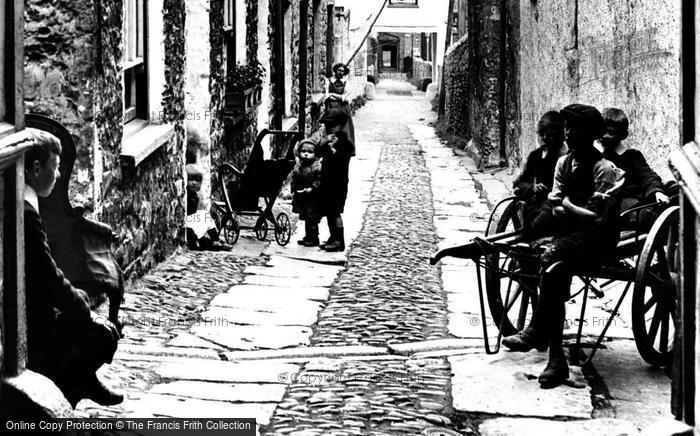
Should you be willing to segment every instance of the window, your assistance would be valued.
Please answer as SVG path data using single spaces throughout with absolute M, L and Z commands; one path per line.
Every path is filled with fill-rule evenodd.
M 320 8 L 320 0 L 313 0 L 313 19 L 311 24 L 312 30 L 312 48 L 311 52 L 312 58 L 312 62 L 310 66 L 310 73 L 312 80 L 312 92 L 318 92 L 322 91 L 320 78 L 322 74 L 320 70 L 320 53 L 319 49 L 322 43 L 320 30 L 322 15 L 322 8 Z
M 388 6 L 391 7 L 418 7 L 418 0 L 389 0 Z
M 147 0 L 125 0 L 125 26 L 124 79 L 124 103 L 125 107 L 124 122 L 127 123 L 136 119 L 148 120 L 148 98 L 147 75 L 147 52 L 146 48 L 147 38 Z
M 7 55 L 8 52 L 15 52 L 8 45 L 8 41 L 12 40 L 10 33 L 14 27 L 14 23 L 10 21 L 11 14 L 8 14 L 4 3 L 0 3 L 0 38 L 0 123 L 8 121 L 11 104 L 11 81 L 9 80 L 12 73 L 13 67 L 12 57 Z M 0 124 L 0 133 L 2 133 L 2 127 Z
M 235 29 L 236 17 L 236 4 L 235 0 L 224 0 L 224 50 L 226 61 L 224 62 L 225 70 L 225 76 L 230 71 L 234 69 L 236 64 L 236 33 Z

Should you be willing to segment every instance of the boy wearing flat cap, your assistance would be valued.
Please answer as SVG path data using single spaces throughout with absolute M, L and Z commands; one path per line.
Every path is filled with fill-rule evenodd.
M 603 157 L 593 143 L 603 135 L 605 128 L 601 113 L 595 107 L 579 104 L 572 104 L 559 111 L 565 118 L 565 134 L 570 153 L 560 158 L 556 165 L 553 189 L 548 197 L 558 226 L 553 242 L 545 243 L 541 260 L 545 268 L 540 284 L 540 297 L 529 326 L 518 334 L 504 338 L 503 344 L 514 351 L 527 351 L 533 348 L 543 350 L 549 347 L 549 362 L 539 377 L 541 388 L 552 388 L 561 384 L 568 378 L 569 372 L 562 344 L 565 315 L 565 301 L 569 298 L 572 270 L 593 267 L 606 259 L 606 255 L 614 251 L 619 236 L 617 222 L 619 211 L 619 192 L 624 182 L 624 172 Z

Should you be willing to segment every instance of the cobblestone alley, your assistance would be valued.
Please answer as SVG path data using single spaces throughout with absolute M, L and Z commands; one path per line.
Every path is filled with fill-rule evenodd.
M 244 231 L 233 252 L 185 252 L 161 264 L 128 290 L 123 312 L 128 324 L 114 363 L 101 369 L 101 376 L 127 393 L 125 402 L 106 409 L 86 400 L 79 405 L 82 416 L 115 417 L 256 417 L 259 434 L 339 435 L 556 434 L 637 434 L 638 429 L 668 414 L 669 383 L 663 373 L 649 371 L 635 353 L 629 328 L 623 324 L 608 347 L 616 353 L 600 352 L 600 371 L 587 374 L 572 366 L 572 383 L 550 391 L 540 390 L 535 378 L 547 360 L 544 353 L 485 355 L 483 346 L 474 271 L 466 262 L 450 260 L 435 268 L 427 261 L 438 246 L 462 244 L 484 229 L 490 203 L 508 192 L 494 177 L 476 174 L 469 158 L 458 156 L 438 140 L 430 124 L 436 118 L 425 95 L 404 82 L 386 81 L 380 82 L 376 98 L 356 113 L 357 155 L 351 163 L 350 192 L 344 216 L 349 243 L 346 253 L 326 253 L 297 245 L 301 225 L 287 247 L 257 241 Z M 638 371 L 634 382 L 617 383 L 621 365 Z M 607 300 L 592 304 L 604 314 Z

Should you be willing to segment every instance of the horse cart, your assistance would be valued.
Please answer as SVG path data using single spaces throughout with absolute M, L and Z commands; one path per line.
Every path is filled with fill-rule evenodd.
M 571 293 L 571 299 L 583 293 L 580 316 L 572 359 L 579 360 L 582 331 L 589 292 L 602 292 L 595 281 L 599 279 L 607 280 L 606 284 L 618 281 L 625 282 L 625 286 L 595 344 L 583 364 L 589 363 L 597 351 L 629 290 L 633 288 L 631 306 L 632 328 L 636 345 L 640 355 L 648 363 L 655 366 L 663 366 L 670 363 L 676 322 L 676 287 L 679 278 L 680 260 L 678 256 L 679 241 L 678 232 L 679 206 L 654 203 L 640 206 L 623 212 L 621 219 L 627 216 L 639 225 L 639 215 L 644 209 L 655 208 L 660 212 L 648 232 L 626 229 L 621 230 L 619 242 L 613 253 L 601 253 L 597 268 L 573 269 L 573 275 L 579 277 L 584 284 L 581 290 Z M 469 244 L 444 249 L 436 253 L 429 262 L 434 265 L 443 258 L 450 257 L 472 260 L 476 266 L 485 351 L 490 355 L 499 351 L 501 337 L 514 334 L 523 329 L 537 304 L 539 280 L 544 268 L 539 259 L 542 250 L 523 235 L 519 211 L 520 203 L 515 197 L 509 197 L 498 203 L 492 211 L 484 237 L 475 237 Z M 489 345 L 485 300 L 488 305 L 492 319 L 498 330 L 495 347 Z

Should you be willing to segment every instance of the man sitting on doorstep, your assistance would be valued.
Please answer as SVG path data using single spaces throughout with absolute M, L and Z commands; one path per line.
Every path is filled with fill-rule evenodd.
M 640 151 L 629 147 L 623 141 L 629 136 L 629 120 L 623 111 L 617 108 L 605 108 L 602 113 L 606 130 L 600 141 L 603 148 L 603 156 L 625 172 L 625 182 L 621 194 L 621 210 L 624 211 L 640 205 L 656 202 L 666 204 L 670 203 L 669 194 L 673 194 L 674 188 L 677 192 L 677 186 L 674 182 L 665 187 L 662 183 L 661 177 L 649 167 L 646 160 Z M 630 214 L 622 225 L 627 228 L 631 228 L 638 224 L 638 231 L 648 231 L 658 215 L 658 210 L 650 208 L 640 209 L 638 223 L 635 214 Z
M 43 221 L 40 215 L 38 197 L 47 197 L 52 191 L 59 174 L 59 166 L 61 147 L 59 140 L 55 136 L 40 130 L 28 129 L 33 136 L 35 143 L 25 154 L 25 201 L 24 205 L 26 305 L 27 320 L 28 368 L 45 376 L 53 381 L 74 408 L 81 399 L 90 399 L 102 405 L 114 405 L 123 401 L 123 395 L 109 389 L 97 378 L 96 371 L 105 363 L 111 363 L 120 336 L 115 326 L 106 318 L 91 311 L 86 293 L 72 286 L 55 263 L 49 247 Z
M 571 152 L 559 159 L 556 166 L 553 189 L 549 196 L 556 222 L 553 241 L 544 243 L 541 261 L 544 270 L 540 282 L 540 296 L 529 326 L 519 333 L 503 338 L 503 345 L 515 351 L 527 351 L 533 348 L 543 350 L 549 347 L 549 362 L 539 377 L 541 388 L 550 388 L 560 385 L 568 378 L 569 371 L 562 345 L 565 314 L 565 301 L 570 297 L 569 293 L 573 271 L 595 267 L 606 260 L 609 254 L 613 253 L 618 240 L 619 192 L 624 182 L 624 173 L 604 157 L 594 146 L 594 142 L 603 135 L 605 126 L 601 115 L 595 107 L 573 103 L 561 110 L 566 126 L 566 140 Z

